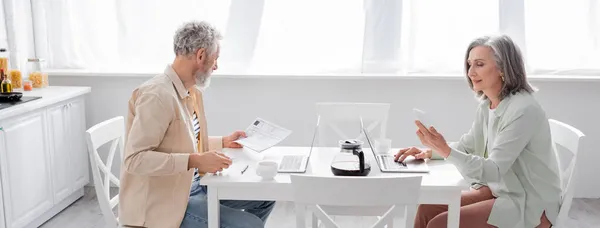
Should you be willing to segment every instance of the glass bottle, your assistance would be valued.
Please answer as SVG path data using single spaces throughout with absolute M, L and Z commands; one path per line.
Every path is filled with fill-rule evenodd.
M 32 58 L 28 59 L 27 66 L 28 75 L 29 79 L 32 83 L 32 87 L 35 88 L 43 88 L 48 86 L 49 85 L 48 76 L 46 72 L 44 72 L 45 63 L 45 59 Z
M 4 69 L 0 69 L 0 74 L 2 78 L 2 81 L 0 86 L 2 94 L 3 93 L 8 93 L 12 92 L 12 84 L 9 78 L 5 73 Z
M 8 72 L 9 66 L 9 52 L 4 48 L 0 48 L 0 69 L 3 69 L 5 74 Z
M 21 71 L 20 71 L 17 69 L 11 69 L 10 71 L 9 69 L 8 77 L 12 84 L 12 87 L 13 91 L 17 89 L 22 89 L 23 85 L 23 80 Z

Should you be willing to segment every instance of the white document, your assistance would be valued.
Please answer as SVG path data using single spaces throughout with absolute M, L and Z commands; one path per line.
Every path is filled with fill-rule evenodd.
M 234 141 L 248 148 L 257 152 L 261 152 L 276 145 L 282 141 L 291 134 L 291 131 L 274 124 L 262 119 L 257 118 L 245 131 L 247 137 L 238 139 L 239 140 Z

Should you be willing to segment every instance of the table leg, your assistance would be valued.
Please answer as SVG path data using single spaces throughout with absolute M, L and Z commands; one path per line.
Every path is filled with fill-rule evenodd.
M 306 228 L 306 206 L 303 204 L 297 204 L 299 203 L 295 204 L 296 216 L 296 227 L 299 228 Z M 313 218 L 314 220 L 314 217 Z M 314 222 L 313 223 L 314 225 Z
M 409 228 L 414 227 L 414 218 L 415 218 L 418 207 L 418 205 L 408 205 L 404 208 L 405 212 L 404 213 L 405 225 L 406 223 L 405 227 Z
M 220 201 L 218 197 L 218 188 L 216 187 L 211 186 L 208 190 L 207 200 L 208 218 L 208 227 L 211 228 L 219 228 L 220 224 L 219 225 L 220 219 Z
M 448 205 L 448 221 L 447 227 L 450 228 L 459 228 L 460 211 L 461 195 L 459 190 L 452 198 L 453 198 Z

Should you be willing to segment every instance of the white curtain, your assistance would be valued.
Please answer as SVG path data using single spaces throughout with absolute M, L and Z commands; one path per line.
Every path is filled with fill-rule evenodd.
M 250 71 L 270 73 L 291 72 L 299 74 L 314 73 L 328 73 L 359 72 L 361 66 L 363 46 L 364 26 L 363 0 L 307 0 L 297 1 L 275 0 L 265 0 L 263 14 L 257 42 L 252 61 Z
M 4 26 L 5 30 L 3 35 L 4 39 L 2 48 L 6 48 L 10 53 L 10 67 L 15 68 L 22 69 L 26 67 L 26 62 L 27 58 L 35 57 L 34 46 L 32 19 L 30 11 L 31 7 L 29 1 L 15 0 L 2 0 L 2 6 L 4 17 Z
M 479 36 L 492 34 L 499 32 L 499 13 L 498 0 L 463 0 L 457 1 L 435 0 L 419 0 L 417 1 L 406 1 L 409 6 L 405 8 L 403 39 L 407 42 L 404 49 L 406 51 L 403 66 L 404 64 L 406 73 L 438 74 L 459 74 L 463 72 L 465 52 L 470 41 Z
M 5 3 L 3 1 L 1 5 L 0 3 L 0 47 L 5 48 L 9 47 L 8 46 L 8 39 L 7 35 L 6 22 L 5 17 L 6 19 L 4 7 Z
M 185 22 L 191 20 L 207 20 L 214 24 L 223 32 L 228 18 L 229 1 L 173 0 L 168 1 L 160 0 L 37 0 L 36 2 L 44 15 L 37 22 L 45 25 L 46 33 L 35 36 L 48 41 L 41 48 L 52 68 L 81 69 L 101 71 L 136 72 L 155 72 L 164 68 L 166 64 L 173 60 L 173 36 L 176 29 Z
M 37 29 L 35 36 L 37 42 L 42 42 L 36 48 L 36 54 L 46 59 L 52 68 L 67 69 L 96 69 L 96 64 L 108 66 L 114 64 L 115 60 L 110 58 L 111 53 L 116 57 L 118 46 L 116 29 L 117 22 L 114 1 L 96 1 L 88 0 L 84 1 L 68 0 L 35 0 L 33 6 L 34 10 L 33 18 Z
M 600 5 L 598 0 L 585 0 L 551 1 L 534 0 L 525 2 L 526 28 L 526 45 L 528 49 L 528 61 L 532 71 L 542 74 L 582 74 L 595 73 L 600 76 Z
M 94 71 L 135 72 L 159 72 L 173 59 L 172 40 L 176 27 L 189 20 L 206 20 L 215 24 L 224 34 L 218 72 L 269 74 L 336 74 L 343 73 L 442 74 L 462 74 L 465 51 L 469 41 L 479 36 L 506 32 L 515 36 L 517 42 L 525 51 L 528 69 L 535 74 L 564 74 L 599 75 L 600 69 L 600 0 L 461 0 L 457 1 L 437 0 L 169 0 L 4 0 L 5 11 L 22 8 L 13 6 L 31 1 L 33 27 L 27 27 L 27 19 L 20 23 L 24 26 L 7 26 L 10 41 L 11 29 L 20 29 L 19 36 L 13 39 L 19 52 L 30 47 L 20 58 L 31 57 L 31 46 L 35 46 L 35 56 L 48 59 L 50 67 L 58 69 L 78 69 Z M 35 38 L 35 45 L 29 44 L 33 39 L 26 35 L 29 28 Z M 6 15 L 11 21 L 14 16 L 27 14 Z

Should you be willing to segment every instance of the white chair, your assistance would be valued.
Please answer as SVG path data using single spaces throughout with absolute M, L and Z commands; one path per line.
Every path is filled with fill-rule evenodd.
M 118 146 L 121 160 L 123 155 L 124 129 L 124 118 L 119 116 L 100 123 L 90 128 L 86 131 L 86 135 L 90 162 L 92 170 L 94 185 L 97 197 L 107 228 L 113 228 L 118 227 L 118 219 L 112 211 L 119 203 L 119 195 L 110 198 L 110 188 L 112 183 L 120 188 L 120 183 L 119 178 L 112 174 L 111 170 L 115 153 Z M 111 144 L 105 164 L 97 151 L 102 145 L 111 142 Z M 102 170 L 103 176 L 100 175 Z
M 370 137 L 374 139 L 385 138 L 390 105 L 389 103 L 329 103 L 323 102 L 316 104 L 317 115 L 320 120 L 318 131 L 319 139 L 318 138 L 319 146 L 331 147 L 330 146 L 338 147 L 338 140 L 353 139 L 359 139 L 366 143 L 365 136 L 361 134 L 360 123 L 362 117 L 365 130 L 369 132 Z
M 585 135 L 579 130 L 571 126 L 556 120 L 549 119 L 549 122 L 552 136 L 552 140 L 555 144 L 555 149 L 561 170 L 562 201 L 557 220 L 557 227 L 562 226 L 568 218 L 568 214 L 571 207 L 572 200 L 575 186 L 576 166 L 578 158 L 579 145 L 581 144 L 582 140 Z
M 317 228 L 319 220 L 327 227 L 339 227 L 329 215 L 348 215 L 381 216 L 372 227 L 393 227 L 394 216 L 401 207 L 405 207 L 405 217 L 407 226 L 412 224 L 415 215 L 411 213 L 416 211 L 418 202 L 422 177 L 418 176 L 410 177 L 331 177 L 300 175 L 292 175 L 291 178 L 296 214 L 297 227 L 301 228 L 306 227 L 305 208 L 309 209 L 312 214 L 312 227 Z

